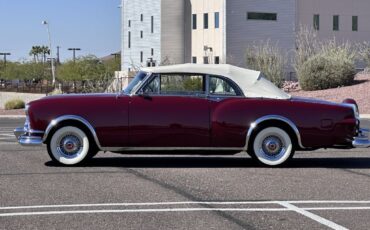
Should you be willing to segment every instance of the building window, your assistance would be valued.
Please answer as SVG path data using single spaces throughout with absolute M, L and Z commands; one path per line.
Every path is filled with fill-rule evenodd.
M 203 63 L 205 64 L 209 64 L 209 57 L 208 56 L 204 56 L 203 59 Z
M 140 31 L 140 37 L 143 38 L 143 31 Z
M 144 18 L 143 14 L 141 14 L 140 17 L 140 21 L 143 22 Z
M 219 56 L 215 56 L 214 64 L 215 63 L 216 64 L 220 64 L 220 60 Z
M 197 62 L 197 57 L 193 56 L 192 59 L 192 63 L 196 64 Z
M 131 27 L 131 20 L 128 20 L 128 27 Z
M 208 13 L 205 13 L 204 16 L 204 29 L 208 29 Z
M 215 28 L 219 28 L 219 12 L 215 12 L 215 19 L 214 17 L 215 23 Z
M 334 15 L 333 18 L 333 30 L 335 31 L 339 31 L 339 15 Z
M 277 21 L 277 13 L 272 13 L 256 12 L 247 12 L 247 20 L 262 20 Z
M 197 28 L 197 16 L 198 15 L 194 14 L 192 16 L 192 26 L 193 30 L 196 30 Z
M 140 54 L 140 61 L 142 64 L 143 60 L 143 51 L 141 51 Z
M 314 30 L 319 30 L 320 26 L 320 18 L 319 14 L 315 14 L 313 17 L 313 24 Z
M 358 31 L 358 16 L 352 16 L 352 31 Z
M 131 48 L 131 33 L 129 30 L 128 35 L 128 48 Z
M 155 55 L 154 54 L 154 49 L 152 47 L 151 52 L 151 56 Z
M 151 33 L 154 33 L 154 16 L 151 16 Z

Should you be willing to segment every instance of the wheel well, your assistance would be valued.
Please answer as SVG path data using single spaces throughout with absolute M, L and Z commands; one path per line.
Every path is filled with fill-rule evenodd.
M 79 128 L 87 135 L 91 144 L 95 147 L 97 147 L 97 144 L 93 136 L 93 135 L 87 126 L 80 121 L 76 120 L 63 120 L 58 123 L 52 128 L 48 134 L 47 139 L 46 137 L 45 143 L 49 143 L 53 135 L 58 129 L 62 127 L 71 126 Z
M 265 128 L 270 127 L 277 127 L 282 129 L 287 132 L 291 139 L 293 144 L 293 146 L 295 149 L 300 148 L 298 141 L 297 135 L 293 129 L 290 125 L 283 121 L 277 120 L 271 119 L 273 120 L 267 120 L 260 123 L 255 127 L 249 140 L 250 140 L 248 144 L 249 145 L 252 145 L 250 144 L 254 142 L 253 141 L 258 132 Z M 247 148 L 249 149 L 250 146 Z

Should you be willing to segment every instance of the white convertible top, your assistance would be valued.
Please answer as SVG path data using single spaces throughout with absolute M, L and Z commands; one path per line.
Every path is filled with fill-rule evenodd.
M 242 68 L 226 64 L 181 64 L 179 65 L 174 65 L 155 67 L 147 68 L 143 68 L 142 71 L 153 73 L 194 73 L 216 75 L 222 76 L 228 78 L 236 83 L 241 89 L 246 97 L 260 97 L 264 98 L 285 99 L 289 99 L 291 96 L 283 91 L 277 87 L 272 83 L 263 77 L 262 72 Z

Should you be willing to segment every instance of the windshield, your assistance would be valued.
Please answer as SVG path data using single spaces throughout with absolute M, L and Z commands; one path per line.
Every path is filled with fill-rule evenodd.
M 123 91 L 124 93 L 128 95 L 136 91 L 137 89 L 148 74 L 149 73 L 140 71 L 128 85 Z

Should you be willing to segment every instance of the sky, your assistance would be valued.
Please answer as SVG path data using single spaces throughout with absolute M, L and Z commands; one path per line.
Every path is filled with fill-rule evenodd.
M 0 52 L 9 52 L 12 54 L 6 58 L 12 61 L 19 61 L 25 59 L 31 59 L 29 52 L 34 45 L 42 45 L 49 46 L 47 27 L 41 24 L 43 20 L 48 21 L 51 35 L 51 39 L 54 55 L 56 55 L 56 46 L 60 46 L 60 57 L 62 61 L 68 59 L 72 59 L 72 51 L 66 50 L 69 48 L 81 48 L 81 51 L 76 51 L 76 56 L 91 54 L 101 57 L 120 51 L 120 10 L 118 7 L 120 4 L 120 0 L 0 0 Z

